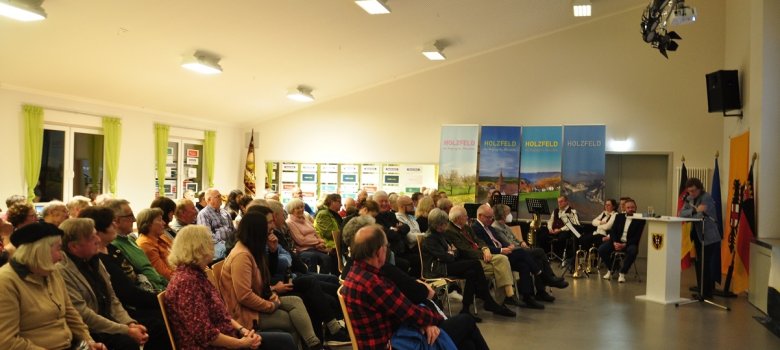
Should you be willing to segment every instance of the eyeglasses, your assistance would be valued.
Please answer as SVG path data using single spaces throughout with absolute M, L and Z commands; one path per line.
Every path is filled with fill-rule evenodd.
M 131 214 L 117 216 L 117 218 L 126 218 L 126 219 L 128 218 L 134 220 L 135 220 L 134 214 L 133 213 L 129 213 Z

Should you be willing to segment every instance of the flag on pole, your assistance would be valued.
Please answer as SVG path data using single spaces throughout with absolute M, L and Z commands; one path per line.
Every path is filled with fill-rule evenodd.
M 682 225 L 681 238 L 682 242 L 681 257 L 681 269 L 686 269 L 692 266 L 692 259 L 695 255 L 695 248 L 693 243 L 690 238 L 691 223 L 685 221 Z M 682 159 L 682 165 L 680 175 L 680 181 L 678 191 L 677 216 L 679 216 L 684 204 L 687 193 L 685 185 L 688 179 L 684 156 Z
M 245 195 L 254 197 L 256 188 L 255 164 L 254 143 L 253 139 L 254 135 L 253 129 L 252 131 L 250 141 L 248 148 L 244 173 L 244 193 Z
M 741 215 L 738 229 L 736 253 L 745 270 L 746 274 L 749 274 L 750 245 L 756 233 L 756 221 L 754 204 L 753 173 L 753 166 L 756 158 L 754 153 L 754 155 L 746 181 L 742 192 Z
M 715 204 L 717 224 L 721 239 L 723 242 L 723 225 L 722 212 L 723 208 L 722 204 L 720 180 L 718 160 L 719 153 L 716 153 L 715 159 L 715 163 L 712 181 L 712 186 L 710 192 Z M 721 266 L 721 249 L 718 249 L 714 256 L 716 266 Z M 718 274 L 715 278 L 715 282 L 721 283 L 722 274 Z

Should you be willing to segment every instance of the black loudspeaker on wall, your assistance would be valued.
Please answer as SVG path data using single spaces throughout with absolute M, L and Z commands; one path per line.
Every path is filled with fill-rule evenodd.
M 740 96 L 738 70 L 721 70 L 712 73 L 706 74 L 707 94 L 708 102 L 708 112 L 722 112 L 724 116 L 742 116 L 741 109 L 742 108 Z M 726 114 L 727 111 L 733 111 L 738 109 L 740 114 Z

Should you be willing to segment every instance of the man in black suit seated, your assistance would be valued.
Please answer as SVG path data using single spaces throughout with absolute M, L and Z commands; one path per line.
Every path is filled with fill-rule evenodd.
M 632 220 L 635 214 L 637 206 L 633 199 L 627 199 L 625 203 L 626 212 L 617 215 L 613 225 L 609 233 L 609 239 L 600 246 L 598 250 L 601 258 L 611 270 L 612 265 L 611 254 L 615 251 L 624 251 L 626 255 L 622 266 L 619 271 L 618 283 L 623 283 L 626 281 L 625 276 L 631 266 L 635 261 L 645 224 L 645 220 Z M 612 271 L 608 271 L 602 278 L 609 280 L 612 276 Z
M 545 273 L 533 258 L 530 252 L 522 249 L 515 249 L 510 247 L 499 239 L 497 233 L 493 232 L 492 224 L 494 219 L 493 209 L 487 204 L 482 204 L 477 211 L 477 219 L 471 226 L 475 235 L 484 241 L 489 249 L 491 254 L 499 254 L 507 256 L 512 270 L 520 273 L 519 285 L 520 293 L 523 297 L 523 301 L 526 307 L 542 309 L 543 305 L 537 303 L 534 298 L 533 285 L 532 277 L 538 277 L 537 282 L 537 291 L 544 291 L 544 286 L 548 285 L 560 288 L 565 288 L 569 283 L 555 277 L 551 272 Z

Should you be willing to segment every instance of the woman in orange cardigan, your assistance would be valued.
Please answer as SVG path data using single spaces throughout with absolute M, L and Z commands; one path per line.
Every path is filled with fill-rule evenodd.
M 240 222 L 237 234 L 238 241 L 225 260 L 219 279 L 219 288 L 227 307 L 233 318 L 245 327 L 259 330 L 281 330 L 291 333 L 297 341 L 302 338 L 307 348 L 319 349 L 323 346 L 315 333 L 309 316 L 301 299 L 296 296 L 279 296 L 271 285 L 266 248 L 268 236 L 268 224 L 266 216 L 255 210 L 249 210 Z
M 168 263 L 168 258 L 172 243 L 164 234 L 166 225 L 162 217 L 163 211 L 158 208 L 148 208 L 140 211 L 137 217 L 137 223 L 139 234 L 136 244 L 142 249 L 148 258 L 151 264 L 159 274 L 169 280 L 172 276 L 173 270 Z

